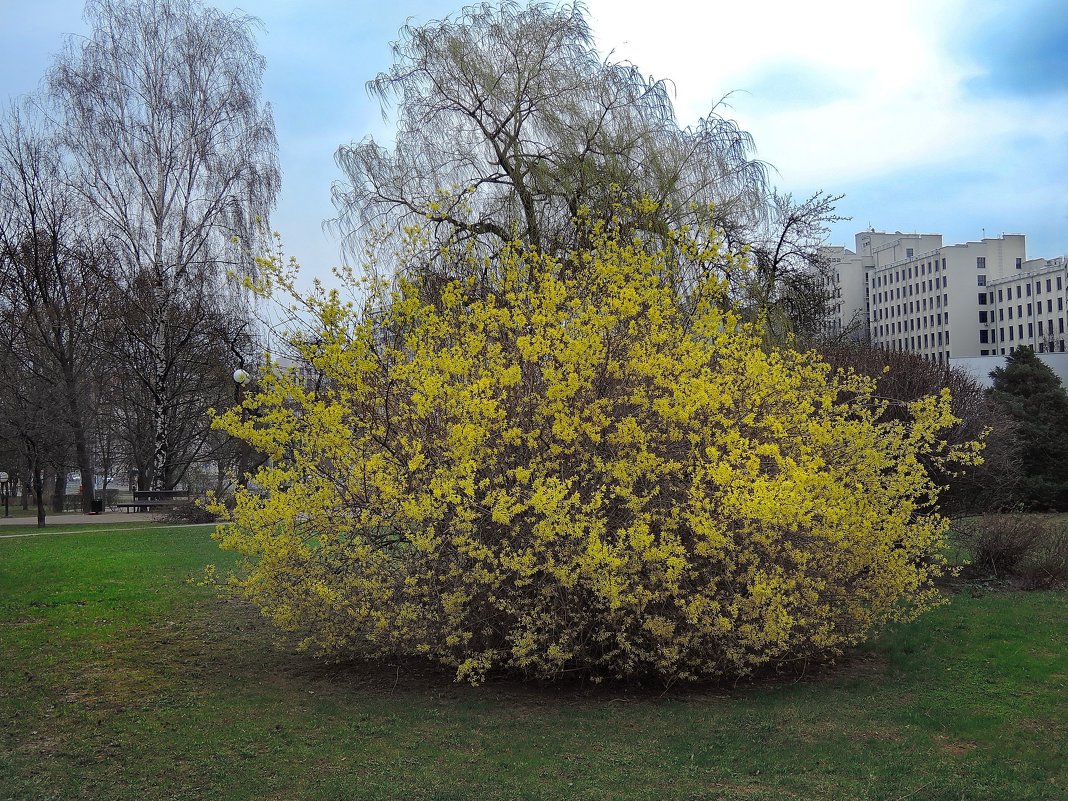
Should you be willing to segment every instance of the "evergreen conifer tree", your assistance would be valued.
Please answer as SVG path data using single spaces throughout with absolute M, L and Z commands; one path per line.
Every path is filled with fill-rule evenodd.
M 1056 374 L 1038 358 L 1032 348 L 1023 347 L 1008 356 L 1005 366 L 994 370 L 991 374 L 994 382 L 990 392 L 992 399 L 1019 423 L 1024 476 L 1019 487 L 1021 498 L 1037 507 L 1068 510 L 1068 394 Z

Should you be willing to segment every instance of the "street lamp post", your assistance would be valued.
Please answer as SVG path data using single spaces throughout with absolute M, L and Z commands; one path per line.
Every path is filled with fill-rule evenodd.
M 9 474 L 6 472 L 0 471 L 0 491 L 2 491 L 4 506 L 4 518 L 9 518 Z
M 237 403 L 243 402 L 244 398 L 244 389 L 251 380 L 251 376 L 244 368 L 239 368 L 233 372 L 233 379 L 237 385 L 236 394 Z

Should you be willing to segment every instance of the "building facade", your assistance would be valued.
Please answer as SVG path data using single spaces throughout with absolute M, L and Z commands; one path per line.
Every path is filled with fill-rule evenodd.
M 1068 287 L 1068 261 L 1064 258 L 1026 260 L 1024 235 L 1009 234 L 956 245 L 945 245 L 940 234 L 910 234 L 867 231 L 856 234 L 856 252 L 840 247 L 823 249 L 828 267 L 825 278 L 831 299 L 828 332 L 847 334 L 891 350 L 916 353 L 936 362 L 948 363 L 950 359 L 1009 354 L 1022 345 L 1030 345 L 1038 352 L 1065 352 Z

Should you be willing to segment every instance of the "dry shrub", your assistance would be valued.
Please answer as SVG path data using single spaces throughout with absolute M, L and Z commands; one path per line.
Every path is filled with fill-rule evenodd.
M 965 534 L 964 538 L 972 553 L 972 563 L 979 573 L 999 579 L 1019 579 L 1025 587 L 1032 589 L 1051 587 L 1068 580 L 1068 527 L 1052 523 L 1038 515 L 1017 512 L 1010 514 L 988 514 L 974 527 Z
M 971 528 L 965 538 L 972 552 L 972 561 L 975 568 L 983 574 L 999 578 L 1015 575 L 1020 564 L 1042 538 L 1043 526 L 1040 520 L 1034 516 L 1022 513 L 1008 514 L 985 514 L 978 525 Z
M 160 516 L 161 521 L 178 524 L 183 523 L 211 523 L 219 521 L 217 515 L 210 511 L 195 499 L 168 507 Z
M 1044 528 L 1043 535 L 1034 545 L 1019 567 L 1019 575 L 1030 589 L 1041 589 L 1055 587 L 1068 581 L 1068 527 L 1061 525 L 1048 525 Z

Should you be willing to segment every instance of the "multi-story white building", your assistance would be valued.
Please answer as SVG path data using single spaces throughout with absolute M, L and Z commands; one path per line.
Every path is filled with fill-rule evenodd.
M 1065 352 L 1066 334 L 1066 315 L 1065 304 L 1068 287 L 1068 260 L 1063 256 L 1051 260 L 1037 259 L 1023 262 L 1018 274 L 998 278 L 988 283 L 988 311 L 984 325 L 979 325 L 980 355 L 1006 355 L 1022 345 L 1030 346 L 1037 352 Z
M 856 331 L 855 336 L 887 349 L 917 353 L 935 361 L 948 363 L 949 359 L 1008 354 L 1021 345 L 1030 345 L 1040 352 L 1065 350 L 1066 300 L 1068 289 L 1068 259 L 1026 260 L 1024 235 L 1009 234 L 956 245 L 944 245 L 940 234 L 910 234 L 868 231 L 856 234 L 856 253 L 843 248 L 827 248 L 822 253 L 828 261 L 826 280 L 832 296 L 829 330 L 839 332 Z

